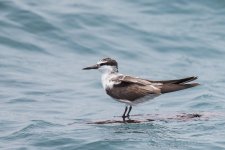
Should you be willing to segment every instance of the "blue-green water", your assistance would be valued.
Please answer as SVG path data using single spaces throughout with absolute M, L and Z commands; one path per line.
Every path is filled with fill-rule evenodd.
M 165 150 L 170 149 L 205 149 L 225 149 L 225 117 L 216 115 L 225 113 L 225 17 L 225 2 L 221 0 L 201 0 L 197 1 L 175 0 L 168 1 L 158 0 L 141 0 L 137 1 L 123 0 L 102 1 L 98 0 L 67 0 L 63 1 L 45 0 L 0 0 L 0 149 L 38 150 L 43 149 L 83 150 L 94 149 L 110 150 L 149 149 Z M 176 121 L 157 121 L 148 123 L 132 124 L 117 124 L 101 125 L 85 124 L 90 121 L 115 119 L 115 116 L 121 115 L 125 106 L 113 100 L 105 94 L 100 83 L 100 74 L 96 71 L 81 71 L 82 67 L 94 63 L 104 57 L 112 57 L 119 61 L 119 68 L 122 73 L 153 79 L 172 79 L 195 75 L 199 76 L 198 82 L 203 85 L 195 88 L 160 96 L 154 100 L 134 107 L 132 114 L 162 114 L 160 115 L 187 113 L 194 113 L 217 114 L 202 120 Z

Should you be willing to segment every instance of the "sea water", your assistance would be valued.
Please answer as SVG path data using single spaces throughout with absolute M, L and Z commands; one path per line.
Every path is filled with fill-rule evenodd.
M 0 0 L 0 149 L 15 150 L 39 150 L 43 149 L 62 150 L 106 150 L 148 149 L 165 150 L 169 149 L 186 150 L 196 150 L 225 149 L 225 91 L 225 2 L 221 0 L 201 0 L 197 1 L 175 0 L 168 1 L 162 0 L 111 0 L 107 1 L 95 0 L 67 0 L 63 1 L 45 0 Z M 197 81 L 201 86 L 173 93 L 166 94 L 147 102 L 134 107 L 131 113 L 138 120 L 148 114 L 163 116 L 174 116 L 185 113 L 200 113 L 206 115 L 205 119 L 175 120 L 160 120 L 149 122 L 133 124 L 118 123 L 114 124 L 87 124 L 91 122 L 106 120 L 119 120 L 124 110 L 124 104 L 115 101 L 105 94 L 100 82 L 100 74 L 97 70 L 85 71 L 81 70 L 82 68 L 95 63 L 106 56 L 116 59 L 119 64 L 119 72 L 126 74 L 156 80 L 176 79 L 194 75 L 200 77 Z

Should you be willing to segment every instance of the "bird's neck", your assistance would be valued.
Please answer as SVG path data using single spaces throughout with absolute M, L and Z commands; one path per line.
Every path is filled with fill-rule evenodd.
M 102 84 L 102 85 L 104 89 L 108 88 L 112 88 L 113 86 L 113 84 L 114 82 L 110 80 L 114 77 L 117 76 L 118 72 L 105 72 L 103 73 L 102 74 L 102 78 L 101 76 Z

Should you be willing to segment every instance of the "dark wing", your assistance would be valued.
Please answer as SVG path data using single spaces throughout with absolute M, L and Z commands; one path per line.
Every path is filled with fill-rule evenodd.
M 183 79 L 169 80 L 160 80 L 162 81 L 158 80 L 160 81 L 146 80 L 152 83 L 157 83 L 170 84 L 168 83 L 173 84 L 187 83 L 197 79 L 199 77 L 191 76 L 193 77 L 181 78 Z
M 118 76 L 112 79 L 116 84 L 114 84 L 113 88 L 107 89 L 106 90 L 107 94 L 116 99 L 121 99 L 126 100 L 133 101 L 137 99 L 141 98 L 150 94 L 157 94 L 157 95 L 161 94 L 159 89 L 151 84 L 149 81 L 142 79 L 129 76 L 120 75 L 122 76 Z
M 120 75 L 122 76 L 119 76 L 115 79 L 121 84 L 118 84 L 118 86 L 121 85 L 125 84 L 125 85 L 129 83 L 129 85 L 138 86 L 140 90 L 141 89 L 144 88 L 144 90 L 147 89 L 148 91 L 148 93 L 153 94 L 167 93 L 181 90 L 197 86 L 198 85 L 200 84 L 196 83 L 189 83 L 189 84 L 187 83 L 197 79 L 197 77 L 189 77 L 181 79 L 173 80 L 169 80 L 155 81 L 138 78 L 136 77 L 126 76 Z
M 163 85 L 160 85 L 160 87 L 156 85 L 156 87 L 158 87 L 161 91 L 162 95 L 163 93 L 167 93 L 181 90 L 197 86 L 198 85 L 200 84 L 196 83 L 188 83 L 190 82 L 197 79 L 197 77 L 192 76 L 194 77 L 189 77 L 181 79 L 176 80 L 172 80 L 158 81 L 152 81 L 148 80 L 148 81 L 154 83 L 152 84 L 156 83 L 160 83 Z
M 160 89 L 162 94 L 172 92 L 181 90 L 194 87 L 200 85 L 197 83 L 183 84 L 169 84 L 171 83 L 167 84 L 167 82 L 165 85 L 164 83 Z
M 143 85 L 151 85 L 152 84 L 151 81 L 145 80 L 147 79 L 143 79 L 136 77 L 134 77 L 123 75 L 119 76 L 117 76 L 117 77 L 112 79 L 112 80 L 120 82 L 124 82 L 136 84 L 145 86 Z

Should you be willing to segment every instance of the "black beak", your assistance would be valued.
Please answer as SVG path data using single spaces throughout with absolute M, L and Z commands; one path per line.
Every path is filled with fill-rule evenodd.
M 99 65 L 97 64 L 95 65 L 83 68 L 83 70 L 98 69 L 99 67 Z

